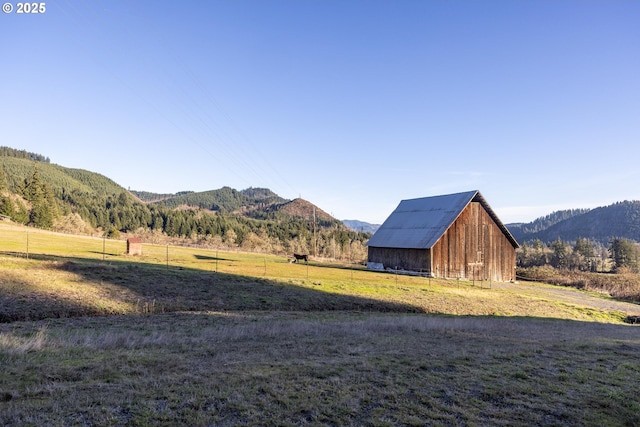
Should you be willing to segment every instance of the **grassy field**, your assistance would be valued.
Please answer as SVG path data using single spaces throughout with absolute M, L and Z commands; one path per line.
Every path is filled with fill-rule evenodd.
M 143 257 L 125 256 L 125 242 L 67 236 L 0 224 L 0 322 L 0 424 L 17 426 L 94 425 L 473 425 L 639 425 L 640 331 L 622 322 L 638 305 L 619 303 L 599 294 L 535 283 L 507 284 L 447 281 L 372 272 L 329 263 L 291 264 L 286 259 L 264 255 L 145 245 Z

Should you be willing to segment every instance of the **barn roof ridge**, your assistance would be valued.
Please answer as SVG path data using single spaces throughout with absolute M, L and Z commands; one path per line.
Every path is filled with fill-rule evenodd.
M 519 247 L 518 243 L 490 206 L 478 189 L 464 192 L 402 200 L 397 207 L 385 221 L 367 243 L 368 246 L 424 249 L 433 247 L 469 204 L 474 201 L 481 203 L 485 210 L 515 248 Z M 423 215 L 414 215 L 419 211 Z

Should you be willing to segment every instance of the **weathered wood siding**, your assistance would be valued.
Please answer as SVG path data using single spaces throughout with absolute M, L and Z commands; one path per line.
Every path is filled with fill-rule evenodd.
M 471 202 L 432 248 L 432 272 L 437 277 L 460 278 L 480 280 L 507 281 L 515 279 L 515 249 L 502 231 L 479 202 Z
M 130 255 L 142 255 L 142 239 L 140 238 L 129 238 L 126 243 L 127 245 L 127 254 Z
M 430 249 L 402 249 L 394 248 L 368 247 L 368 262 L 382 263 L 385 268 L 396 269 L 394 268 L 416 271 L 430 272 Z

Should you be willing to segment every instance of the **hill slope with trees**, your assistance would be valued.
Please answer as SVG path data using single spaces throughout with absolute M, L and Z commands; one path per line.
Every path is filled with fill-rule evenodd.
M 309 202 L 299 199 L 290 202 L 265 188 L 250 188 L 239 191 L 228 187 L 200 193 L 186 191 L 175 194 L 158 194 L 147 192 L 130 192 L 105 176 L 85 170 L 68 168 L 50 163 L 49 158 L 42 155 L 1 146 L 0 153 L 0 214 L 20 223 L 42 228 L 75 233 L 103 233 L 112 238 L 124 233 L 143 236 L 149 241 L 156 242 L 168 238 L 211 246 L 284 253 L 296 252 L 329 257 L 350 257 L 361 261 L 366 255 L 365 243 L 371 234 L 351 231 L 340 222 Z M 315 218 L 307 213 L 316 211 Z
M 507 226 L 510 231 L 519 242 L 533 241 L 537 239 L 548 243 L 559 239 L 566 241 L 574 242 L 581 238 L 587 238 L 593 241 L 606 245 L 614 238 L 623 238 L 640 242 L 640 201 L 621 201 L 608 206 L 591 209 L 581 209 L 558 211 L 527 224 L 508 224 Z
M 142 200 L 157 204 L 161 204 L 170 208 L 185 206 L 221 212 L 232 212 L 244 210 L 250 210 L 253 208 L 261 208 L 273 204 L 286 201 L 270 190 L 259 188 L 250 188 L 239 191 L 226 186 L 219 189 L 201 192 L 186 191 L 174 194 L 157 194 L 144 192 L 132 191 L 133 194 Z

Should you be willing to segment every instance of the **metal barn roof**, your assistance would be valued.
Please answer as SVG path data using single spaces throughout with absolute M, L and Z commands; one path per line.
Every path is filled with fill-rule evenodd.
M 480 202 L 488 213 L 515 247 L 519 245 L 508 230 L 497 217 L 479 191 L 475 190 L 467 192 L 406 200 L 402 200 L 398 206 L 371 238 L 366 245 L 376 247 L 424 249 L 432 248 L 445 232 L 453 223 L 471 201 Z

